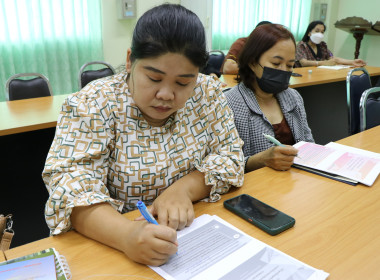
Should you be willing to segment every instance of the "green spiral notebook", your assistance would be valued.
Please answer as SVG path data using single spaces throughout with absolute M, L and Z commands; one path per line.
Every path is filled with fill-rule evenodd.
M 0 278 L 3 279 L 2 276 L 6 276 L 8 279 L 8 275 L 15 277 L 22 273 L 38 273 L 39 270 L 45 273 L 42 278 L 37 279 L 45 279 L 43 277 L 47 277 L 46 279 L 52 279 L 52 276 L 47 274 L 51 269 L 54 277 L 54 273 L 57 280 L 71 280 L 72 278 L 70 270 L 66 260 L 64 256 L 59 254 L 54 248 L 50 248 L 31 254 L 10 260 L 0 263 Z M 39 262 L 34 262 L 37 260 Z

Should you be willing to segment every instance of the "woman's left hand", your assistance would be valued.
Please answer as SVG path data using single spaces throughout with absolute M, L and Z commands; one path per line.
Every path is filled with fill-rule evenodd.
M 158 222 L 163 225 L 166 225 L 174 229 L 178 230 L 190 225 L 194 219 L 194 211 L 192 202 L 186 190 L 186 186 L 180 186 L 178 181 L 172 185 L 168 188 L 156 198 L 152 206 L 151 211 L 153 215 L 158 217 Z
M 177 230 L 182 229 L 187 226 L 190 226 L 193 221 L 195 216 L 192 202 L 202 199 L 208 196 L 211 190 L 211 185 L 205 185 L 205 174 L 197 170 L 194 170 L 171 185 L 156 198 L 150 209 L 152 215 L 158 217 L 158 224 L 166 225 Z M 144 217 L 140 217 L 135 220 L 142 220 Z
M 189 193 L 187 190 L 188 185 L 184 185 L 180 183 L 181 179 L 173 184 L 157 197 L 149 209 L 152 215 L 158 218 L 158 223 L 162 225 L 166 225 L 176 230 L 180 230 L 187 226 L 190 226 L 194 219 L 194 211 L 192 201 Z M 134 220 L 142 220 L 145 219 L 141 216 Z

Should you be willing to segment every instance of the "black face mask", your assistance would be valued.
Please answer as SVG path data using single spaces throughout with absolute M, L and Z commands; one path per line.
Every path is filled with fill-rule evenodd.
M 285 71 L 272 68 L 268 67 L 263 67 L 263 73 L 261 78 L 256 77 L 257 83 L 261 90 L 267 93 L 276 94 L 288 88 L 291 75 L 292 71 Z M 262 67 L 260 64 L 259 65 Z

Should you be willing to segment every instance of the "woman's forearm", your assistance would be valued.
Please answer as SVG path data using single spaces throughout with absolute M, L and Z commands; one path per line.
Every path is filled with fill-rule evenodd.
M 246 172 L 250 172 L 260 168 L 264 167 L 265 165 L 263 158 L 263 155 L 265 151 L 258 153 L 249 157 L 249 158 L 247 161 L 245 169 Z
M 121 241 L 125 240 L 129 228 L 133 222 L 123 216 L 107 203 L 100 203 L 95 205 L 74 207 L 71 216 L 71 221 L 76 231 L 77 231 L 86 236 L 119 250 L 123 251 L 123 247 L 125 244 Z
M 322 65 L 320 61 L 310 60 L 302 59 L 299 61 L 303 68 L 304 67 L 314 66 L 318 66 Z
M 353 60 L 343 59 L 345 58 L 334 57 L 335 60 L 337 64 L 350 65 L 354 64 L 353 63 Z
M 237 74 L 239 70 L 238 65 L 235 61 L 231 59 L 227 59 L 224 64 L 223 69 L 223 74 Z
M 337 64 L 338 63 L 335 57 L 327 60 L 318 61 L 314 60 L 309 60 L 303 59 L 299 61 L 300 63 L 303 67 L 312 66 L 317 66 L 315 67 L 322 66 L 332 66 Z
M 170 188 L 185 188 L 188 195 L 188 196 L 192 202 L 197 201 L 206 197 L 210 194 L 210 192 L 211 186 L 205 184 L 205 174 L 197 170 L 194 170 L 177 181 L 176 183 L 169 187 Z

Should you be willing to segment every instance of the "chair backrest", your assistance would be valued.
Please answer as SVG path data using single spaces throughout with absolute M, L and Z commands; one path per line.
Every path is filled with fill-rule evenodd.
M 347 97 L 348 117 L 348 131 L 350 135 L 356 133 L 360 131 L 360 124 L 359 103 L 360 99 L 364 91 L 372 87 L 369 73 L 367 71 L 365 68 L 355 68 L 348 73 L 346 80 Z M 364 72 L 357 76 L 357 71 Z
M 97 79 L 113 75 L 116 73 L 115 70 L 109 63 L 101 61 L 92 61 L 94 62 L 90 62 L 86 63 L 80 68 L 78 80 L 79 82 L 79 89 L 83 88 L 85 86 L 90 82 Z M 106 66 L 107 67 L 97 70 L 85 70 L 86 67 L 90 65 L 95 65 L 93 64 L 98 64 Z
M 370 128 L 380 125 L 380 87 L 374 87 L 365 91 L 362 95 L 359 106 L 360 114 L 360 132 Z
M 209 58 L 207 64 L 204 69 L 201 70 L 201 73 L 209 75 L 209 74 L 213 73 L 220 77 L 221 74 L 220 69 L 223 63 L 225 56 L 223 52 L 219 50 L 213 50 L 209 52 Z
M 380 76 L 377 80 L 377 81 L 375 85 L 375 87 L 380 87 Z
M 47 77 L 39 73 L 20 73 L 12 76 L 7 80 L 6 85 L 6 100 L 9 101 L 24 99 L 40 97 L 48 96 L 52 95 L 52 89 L 49 81 Z M 30 79 L 18 79 L 21 77 L 34 77 Z

